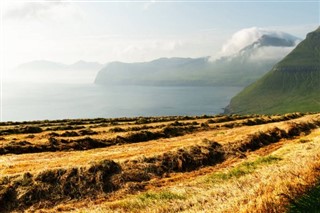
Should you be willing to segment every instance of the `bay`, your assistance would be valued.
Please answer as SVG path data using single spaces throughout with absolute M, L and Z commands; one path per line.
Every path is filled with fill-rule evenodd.
M 105 117 L 106 118 L 123 117 L 146 116 L 181 115 L 201 115 L 205 114 L 209 115 L 223 113 L 223 108 L 227 106 L 231 98 L 243 88 L 241 87 L 161 87 L 139 86 L 105 86 L 90 84 L 44 84 L 8 83 L 2 85 L 2 97 L 1 101 L 2 113 L 2 121 L 9 121 L 37 120 L 52 119 L 89 118 Z

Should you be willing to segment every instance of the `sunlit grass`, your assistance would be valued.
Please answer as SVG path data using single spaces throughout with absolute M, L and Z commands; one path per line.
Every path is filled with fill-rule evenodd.
M 265 157 L 260 157 L 254 161 L 249 162 L 245 162 L 233 168 L 226 172 L 221 172 L 215 173 L 209 176 L 207 180 L 209 182 L 210 182 L 214 183 L 220 181 L 225 181 L 234 178 L 238 178 L 245 175 L 253 173 L 259 166 L 263 166 L 264 165 L 273 163 L 281 160 L 281 158 L 274 156 L 267 156 Z

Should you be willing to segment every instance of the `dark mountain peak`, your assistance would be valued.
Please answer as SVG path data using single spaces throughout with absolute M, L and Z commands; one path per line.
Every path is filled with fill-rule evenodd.
M 275 46 L 290 47 L 295 46 L 295 41 L 297 40 L 291 39 L 278 37 L 271 35 L 263 35 L 259 38 L 258 42 L 260 45 L 261 46 Z

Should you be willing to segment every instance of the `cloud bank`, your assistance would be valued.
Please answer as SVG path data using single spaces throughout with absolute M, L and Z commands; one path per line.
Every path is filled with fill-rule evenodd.
M 212 58 L 217 59 L 227 57 L 233 57 L 239 55 L 240 51 L 258 41 L 263 35 L 268 36 L 286 40 L 289 41 L 293 41 L 294 45 L 292 47 L 278 46 L 264 46 L 257 48 L 253 54 L 251 55 L 251 59 L 274 59 L 282 57 L 293 49 L 301 40 L 296 37 L 284 32 L 254 27 L 250 28 L 243 29 L 233 34 L 231 38 L 223 45 L 220 52 Z

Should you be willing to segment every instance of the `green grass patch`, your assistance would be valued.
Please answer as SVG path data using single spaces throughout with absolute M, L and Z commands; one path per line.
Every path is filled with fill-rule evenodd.
M 258 167 L 264 165 L 273 163 L 281 160 L 281 158 L 274 156 L 269 155 L 271 156 L 261 157 L 260 157 L 254 161 L 250 162 L 245 162 L 237 166 L 226 172 L 221 172 L 215 173 L 209 176 L 207 180 L 209 182 L 215 183 L 216 182 L 225 181 L 229 180 L 233 178 L 238 178 L 247 174 L 253 173 Z
M 156 201 L 169 200 L 173 200 L 175 199 L 182 200 L 187 198 L 182 195 L 178 194 L 168 191 L 163 191 L 159 192 L 148 192 L 141 194 L 137 197 L 138 199 L 144 202 L 147 201 Z
M 159 205 L 164 204 L 168 201 L 177 200 L 184 200 L 188 197 L 184 196 L 186 195 L 174 193 L 169 191 L 161 191 L 159 192 L 145 192 L 133 197 L 132 199 L 123 200 L 115 203 L 111 206 L 110 205 L 111 209 L 116 209 L 120 207 L 121 208 L 125 210 L 139 212 L 139 210 L 144 209 L 148 207 L 150 207 L 150 205 L 155 204 Z

